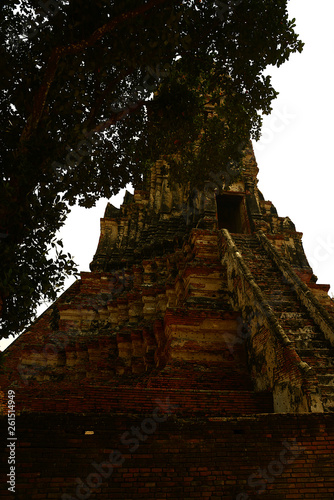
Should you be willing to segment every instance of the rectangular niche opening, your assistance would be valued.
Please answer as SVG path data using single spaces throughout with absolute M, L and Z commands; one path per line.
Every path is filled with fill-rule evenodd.
M 244 196 L 245 195 L 230 193 L 216 196 L 218 227 L 220 229 L 226 228 L 232 233 L 249 233 L 248 228 L 246 210 Z

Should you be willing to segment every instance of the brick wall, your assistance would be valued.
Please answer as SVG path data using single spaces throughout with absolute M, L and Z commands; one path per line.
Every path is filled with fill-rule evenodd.
M 16 500 L 43 499 L 93 499 L 132 500 L 144 498 L 148 500 L 207 498 L 213 500 L 242 500 L 262 498 L 269 500 L 298 499 L 332 499 L 334 494 L 334 415 L 318 414 L 295 415 L 289 414 L 276 414 L 234 418 L 192 419 L 177 419 L 172 415 L 152 411 L 146 415 L 72 415 L 68 414 L 22 415 L 17 418 Z M 1 460 L 1 474 L 0 497 L 5 500 L 13 499 L 14 495 L 6 490 L 7 458 L 4 454 Z M 2 438 L 7 435 L 7 420 L 3 416 L 0 422 Z M 262 480 L 257 475 L 260 467 Z M 95 432 L 85 436 L 85 431 Z
M 87 413 L 91 412 L 108 413 L 126 413 L 149 412 L 153 406 L 156 399 L 164 399 L 169 398 L 173 405 L 177 407 L 177 414 L 184 416 L 190 416 L 194 415 L 207 416 L 235 415 L 261 413 L 269 413 L 273 411 L 272 397 L 271 393 L 255 393 L 251 391 L 234 390 L 220 391 L 181 389 L 168 389 L 132 387 L 123 386 L 113 387 L 85 385 L 82 389 L 69 384 L 63 385 L 62 390 L 55 391 L 51 388 L 34 386 L 15 390 L 16 398 L 16 410 L 17 414 L 24 412 L 45 413 Z M 6 413 L 6 405 L 3 409 Z

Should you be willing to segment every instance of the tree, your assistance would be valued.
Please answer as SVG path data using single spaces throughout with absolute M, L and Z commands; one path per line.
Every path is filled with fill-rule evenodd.
M 0 190 L 0 298 L 3 303 L 2 318 L 2 337 L 21 331 L 26 326 L 40 300 L 55 298 L 67 275 L 76 272 L 72 257 L 64 253 L 55 233 L 64 222 L 70 206 L 76 203 L 89 207 L 101 196 L 109 197 L 130 182 L 139 183 L 151 161 L 162 155 L 182 158 L 182 162 L 172 166 L 172 178 L 202 183 L 210 170 L 240 158 L 242 146 L 250 137 L 258 138 L 261 122 L 260 112 L 269 114 L 271 101 L 277 94 L 262 71 L 269 65 L 281 65 L 293 51 L 302 51 L 302 45 L 294 31 L 294 21 L 287 18 L 287 0 L 184 1 L 168 0 L 97 0 L 90 2 L 79 0 L 40 0 L 37 7 L 25 0 L 14 0 L 1 6 L 1 112 L 2 180 Z M 217 114 L 209 121 L 203 111 L 203 103 L 209 99 Z

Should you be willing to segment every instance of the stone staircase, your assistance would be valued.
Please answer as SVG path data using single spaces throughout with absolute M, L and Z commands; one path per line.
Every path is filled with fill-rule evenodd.
M 334 350 L 320 329 L 314 322 L 306 309 L 299 301 L 297 295 L 290 284 L 286 280 L 276 265 L 271 259 L 258 240 L 256 236 L 231 234 L 235 244 L 265 297 L 273 310 L 280 324 L 302 360 L 314 369 L 318 379 L 322 402 L 325 412 L 334 412 Z

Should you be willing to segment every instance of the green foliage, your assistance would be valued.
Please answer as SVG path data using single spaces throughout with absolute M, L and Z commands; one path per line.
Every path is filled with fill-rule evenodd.
M 226 3 L 209 1 L 137 0 L 109 1 L 55 0 L 45 10 L 26 0 L 12 0 L 1 6 L 1 56 L 0 63 L 2 179 L 0 189 L 0 261 L 0 296 L 3 300 L 2 337 L 16 333 L 27 325 L 36 306 L 42 299 L 54 299 L 66 276 L 76 271 L 71 258 L 65 254 L 54 236 L 66 219 L 69 205 L 78 203 L 89 208 L 102 196 L 109 197 L 130 182 L 140 182 L 149 164 L 163 154 L 176 159 L 172 164 L 173 180 L 203 183 L 209 172 L 239 158 L 241 145 L 251 137 L 258 138 L 261 122 L 258 112 L 269 113 L 271 101 L 277 94 L 262 71 L 269 65 L 281 65 L 294 51 L 301 51 L 302 45 L 294 31 L 294 22 L 287 18 L 286 0 L 247 0 Z M 202 106 L 210 94 L 210 103 L 216 105 L 216 117 L 208 120 Z M 47 252 L 53 245 L 56 255 L 51 258 Z

